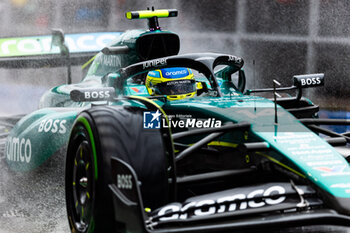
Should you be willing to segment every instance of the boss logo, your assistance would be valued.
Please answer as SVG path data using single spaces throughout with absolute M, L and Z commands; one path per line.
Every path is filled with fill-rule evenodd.
M 300 82 L 301 80 L 301 85 L 303 86 L 307 85 L 308 86 L 313 85 L 317 85 L 321 84 L 321 79 L 319 78 L 307 78 L 305 79 L 301 79 Z
M 98 99 L 109 98 L 111 95 L 110 91 L 85 91 L 84 94 L 85 99 Z
M 294 76 L 294 84 L 295 86 L 307 88 L 308 87 L 323 86 L 324 84 L 324 75 L 322 74 L 311 74 L 309 75 L 300 75 Z
M 114 97 L 115 91 L 115 89 L 111 87 L 105 87 L 107 88 L 91 89 L 80 89 L 72 90 L 70 93 L 70 97 L 73 101 L 77 102 L 94 101 L 100 101 L 107 100 L 113 97 Z
M 39 126 L 38 131 L 39 132 L 43 132 L 48 133 L 46 132 L 65 134 L 67 130 L 66 129 L 65 123 L 66 125 L 66 120 L 60 120 L 56 119 L 56 120 L 51 119 L 45 120 L 47 119 L 43 120 L 42 120 Z
M 117 187 L 120 189 L 130 189 L 128 190 L 132 189 L 132 177 L 131 175 L 119 174 L 117 176 Z

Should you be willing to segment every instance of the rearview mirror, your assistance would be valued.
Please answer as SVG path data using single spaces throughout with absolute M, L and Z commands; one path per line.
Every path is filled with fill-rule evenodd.
M 84 102 L 89 101 L 87 102 L 94 101 L 105 101 L 111 99 L 115 97 L 115 89 L 111 87 L 105 87 L 103 88 L 87 88 L 75 89 L 70 92 L 70 98 L 75 102 Z
M 51 47 L 55 46 L 58 47 L 59 47 L 60 51 L 61 54 L 67 56 L 69 55 L 69 50 L 65 43 L 64 34 L 62 30 L 60 29 L 52 29 L 52 34 Z
M 52 33 L 51 48 L 54 46 L 55 46 L 59 47 L 61 55 L 65 57 L 67 66 L 67 84 L 71 84 L 72 83 L 71 72 L 71 64 L 69 50 L 68 46 L 65 43 L 64 34 L 62 30 L 60 29 L 52 29 Z
M 51 42 L 53 46 L 56 46 L 61 47 L 64 43 L 65 42 L 64 39 L 64 35 L 62 30 L 60 29 L 52 29 L 52 40 Z

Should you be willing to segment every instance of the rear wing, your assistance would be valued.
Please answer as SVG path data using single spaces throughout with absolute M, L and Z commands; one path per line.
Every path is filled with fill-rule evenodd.
M 67 66 L 67 61 L 66 57 L 61 55 L 61 52 L 59 47 L 51 45 L 52 39 L 52 35 L 46 35 L 44 36 L 16 37 L 12 38 L 0 38 L 0 68 L 29 68 L 52 67 Z M 123 33 L 121 32 L 100 32 L 96 33 L 66 34 L 64 37 L 65 44 L 67 45 L 69 52 L 71 65 L 82 65 L 84 64 L 113 40 Z

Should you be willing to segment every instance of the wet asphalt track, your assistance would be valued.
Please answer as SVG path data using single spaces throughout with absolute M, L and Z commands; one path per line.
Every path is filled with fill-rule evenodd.
M 49 232 L 58 233 L 69 232 L 69 228 L 66 219 L 64 196 L 63 163 L 64 158 L 60 159 L 58 154 L 54 159 L 45 164 L 45 167 L 33 172 L 22 174 L 16 173 L 9 170 L 6 164 L 4 151 L 5 137 L 10 128 L 12 128 L 13 122 L 11 119 L 0 119 L 0 233 L 44 233 Z
M 64 153 L 59 153 L 51 160 L 46 162 L 44 166 L 36 171 L 23 174 L 16 173 L 8 169 L 4 157 L 4 150 L 5 138 L 16 119 L 6 118 L 0 118 L 0 233 L 61 233 L 70 232 L 66 217 L 64 194 L 64 162 Z M 310 226 L 306 227 L 291 228 L 272 231 L 259 231 L 258 229 L 252 232 L 273 232 L 277 233 L 288 232 L 317 233 L 315 232 L 334 233 L 350 233 L 350 228 L 327 226 Z

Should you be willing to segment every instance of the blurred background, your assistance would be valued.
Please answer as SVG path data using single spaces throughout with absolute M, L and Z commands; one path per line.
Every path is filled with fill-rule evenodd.
M 349 79 L 350 71 L 350 0 L 344 0 L 166 0 L 0 0 L 0 37 L 12 37 L 38 35 L 51 35 L 51 28 L 61 28 L 66 33 L 75 33 L 113 31 L 123 31 L 135 28 L 146 28 L 146 20 L 128 20 L 124 17 L 125 11 L 146 9 L 153 6 L 158 9 L 163 8 L 175 8 L 179 10 L 178 18 L 160 19 L 160 24 L 163 28 L 179 33 L 181 41 L 181 53 L 194 52 L 223 52 L 243 57 L 245 61 L 245 69 L 249 88 L 272 87 L 272 79 L 276 79 L 286 86 L 291 85 L 293 75 L 308 73 L 325 73 L 325 87 L 306 90 L 305 95 L 324 109 L 341 110 L 350 110 L 350 84 Z M 64 201 L 64 190 L 62 182 L 57 182 L 58 177 L 52 174 L 53 181 L 42 179 L 38 185 L 30 177 L 19 180 L 11 180 L 4 167 L 0 168 L 0 233 L 49 232 L 62 233 L 68 231 Z M 40 97 L 48 88 L 64 83 L 67 75 L 66 67 L 61 68 L 19 69 L 0 69 L 0 116 L 28 113 L 37 109 Z M 81 67 L 73 67 L 73 82 L 78 82 L 82 77 Z M 320 232 L 319 228 L 294 228 L 288 232 Z M 322 232 L 350 232 L 350 229 L 336 228 L 325 228 Z M 337 110 L 338 118 L 350 117 L 349 113 Z M 30 186 L 41 187 L 35 190 Z M 24 189 L 23 193 L 17 191 Z
M 249 88 L 272 87 L 272 79 L 276 79 L 286 86 L 291 85 L 293 75 L 308 73 L 326 73 L 326 87 L 306 90 L 306 95 L 323 108 L 340 109 L 349 109 L 349 85 L 350 23 L 350 0 L 220 0 L 167 0 L 59 0 L 2 0 L 0 4 L 0 37 L 6 37 L 51 34 L 51 28 L 61 28 L 67 33 L 106 31 L 123 31 L 134 28 L 146 28 L 146 20 L 128 20 L 124 17 L 125 11 L 145 9 L 152 6 L 156 8 L 175 8 L 179 10 L 178 18 L 160 19 L 161 27 L 179 33 L 181 40 L 181 53 L 192 52 L 223 52 L 243 57 Z M 16 113 L 33 111 L 37 106 L 37 102 L 43 91 L 49 87 L 63 83 L 66 76 L 65 68 L 55 69 L 0 70 L 0 81 L 1 85 L 0 94 L 5 97 L 0 99 L 0 113 Z M 80 70 L 77 66 L 73 71 L 73 79 L 76 83 L 81 77 Z M 28 99 L 28 95 L 32 96 L 32 103 L 23 105 L 17 104 Z M 17 97 L 16 105 L 3 99 L 9 100 Z

